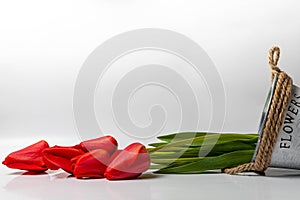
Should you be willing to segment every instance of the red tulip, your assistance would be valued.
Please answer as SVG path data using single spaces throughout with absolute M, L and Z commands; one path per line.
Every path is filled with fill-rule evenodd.
M 109 162 L 110 163 L 123 151 L 121 150 L 116 150 L 111 156 Z
M 118 144 L 116 140 L 111 136 L 105 136 L 98 138 L 84 141 L 82 142 L 78 145 L 82 150 L 86 152 L 98 149 L 102 149 L 107 151 L 109 154 L 113 154 L 114 152 L 117 148 Z
M 150 157 L 146 149 L 142 144 L 138 143 L 133 143 L 120 152 L 109 165 L 106 169 L 104 175 L 108 180 L 112 180 L 129 179 L 138 177 L 139 175 L 149 169 L 150 163 Z
M 77 160 L 74 166 L 74 168 L 73 173 L 76 178 L 99 178 L 104 177 L 104 173 L 107 166 L 110 158 L 110 154 L 107 151 L 100 149 L 96 150 L 94 150 L 86 153 L 78 158 L 76 158 Z
M 79 158 L 85 154 L 86 153 L 79 155 L 74 157 L 70 160 L 72 168 L 73 173 L 74 171 L 75 165 Z
M 43 156 L 43 159 L 47 167 L 52 170 L 57 170 L 60 168 L 56 163 L 52 163 L 54 162 L 50 160 L 45 158 L 45 156 Z M 77 146 L 60 146 L 56 145 L 52 147 L 52 149 L 55 148 L 60 147 L 58 148 L 62 148 L 66 149 L 65 148 L 73 149 L 75 149 L 73 148 L 78 149 Z M 83 154 L 78 155 L 80 156 Z M 80 147 L 79 150 L 81 150 Z
M 49 148 L 49 146 L 47 142 L 43 140 L 42 140 L 38 142 L 22 149 L 11 153 L 8 155 L 2 163 L 3 164 L 10 168 L 25 170 L 32 171 L 45 171 L 48 169 L 43 160 L 42 153 L 43 149 Z
M 67 172 L 72 173 L 72 166 L 71 159 L 77 156 L 84 154 L 84 153 L 82 150 L 76 149 L 72 147 L 67 147 L 53 146 L 55 147 L 48 148 L 43 151 L 43 157 L 44 161 L 50 170 L 51 169 L 55 170 L 59 168 L 60 168 Z

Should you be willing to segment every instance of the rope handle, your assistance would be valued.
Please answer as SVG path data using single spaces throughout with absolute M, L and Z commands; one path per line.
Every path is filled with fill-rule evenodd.
M 272 82 L 275 75 L 276 74 L 280 73 L 281 71 L 279 67 L 277 66 L 280 56 L 280 48 L 278 46 L 274 46 L 270 48 L 268 57 L 269 63 L 269 65 L 271 69 L 271 82 Z
M 284 72 L 280 70 L 277 66 L 279 60 L 280 52 L 279 47 L 275 46 L 269 50 L 269 63 L 271 70 L 271 81 L 273 81 L 275 75 L 277 76 L 277 80 L 274 93 L 272 97 L 271 103 L 264 128 L 260 136 L 260 142 L 256 145 L 259 145 L 255 159 L 253 162 L 247 163 L 231 168 L 224 169 L 223 171 L 228 174 L 236 174 L 242 172 L 249 171 L 253 171 L 257 172 L 262 173 L 268 168 L 271 161 L 272 152 L 275 144 L 277 140 L 277 136 L 280 130 L 283 121 L 284 115 L 288 102 L 288 100 L 291 94 L 292 86 L 292 79 Z
M 280 55 L 280 48 L 276 46 L 274 46 L 270 48 L 269 53 L 269 64 L 271 67 L 271 69 L 275 69 L 273 68 L 276 67 L 278 63 Z

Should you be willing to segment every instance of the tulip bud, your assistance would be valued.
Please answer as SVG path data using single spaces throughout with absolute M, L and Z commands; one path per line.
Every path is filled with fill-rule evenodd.
M 57 164 L 53 164 L 53 162 L 48 160 L 48 159 L 45 158 L 45 156 L 43 156 L 43 159 L 47 167 L 52 170 L 58 170 L 60 167 L 57 166 Z M 50 148 L 53 148 L 51 149 L 59 147 L 60 148 L 68 148 L 75 149 L 73 148 L 80 150 L 81 150 L 81 148 L 77 148 L 77 146 L 60 146 L 56 145 Z
M 116 140 L 111 136 L 104 136 L 102 137 L 93 139 L 84 141 L 82 142 L 78 145 L 76 146 L 80 146 L 82 150 L 86 152 L 98 149 L 102 149 L 107 151 L 109 154 L 113 154 L 114 152 L 117 148 L 118 144 Z
M 3 164 L 10 168 L 25 170 L 30 171 L 45 171 L 48 169 L 43 160 L 42 153 L 43 149 L 49 148 L 49 146 L 47 142 L 43 140 L 42 140 L 38 142 L 22 149 L 11 153 L 8 155 L 2 163 Z
M 109 162 L 110 163 L 123 151 L 121 150 L 116 150 L 111 156 Z
M 75 164 L 74 168 L 73 173 L 76 178 L 99 178 L 104 177 L 104 173 L 109 161 L 110 157 L 109 153 L 107 151 L 100 149 L 96 150 L 94 150 L 86 153 L 78 158 Z
M 74 157 L 70 160 L 72 168 L 73 173 L 74 171 L 75 165 L 79 158 L 85 154 L 86 153 L 79 155 Z
M 150 163 L 150 157 L 146 149 L 142 144 L 138 143 L 133 143 L 120 152 L 109 165 L 106 169 L 104 176 L 109 180 L 131 179 L 137 177 L 142 173 L 149 169 Z
M 76 149 L 72 147 L 65 147 L 53 146 L 55 147 L 48 148 L 46 149 L 42 152 L 44 161 L 49 168 L 54 170 L 60 168 L 67 172 L 72 173 L 72 166 L 71 159 L 77 156 L 84 154 L 84 153 L 82 150 Z

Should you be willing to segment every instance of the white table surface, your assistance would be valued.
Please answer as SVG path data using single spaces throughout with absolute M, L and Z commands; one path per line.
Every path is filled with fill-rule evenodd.
M 80 180 L 70 176 L 66 173 L 62 171 L 52 171 L 42 175 L 24 175 L 23 172 L 7 169 L 1 166 L 0 191 L 0 196 L 6 199 L 47 199 L 51 200 L 56 199 L 111 199 L 115 200 L 126 199 L 130 200 L 179 199 L 227 199 L 236 200 L 271 199 L 298 199 L 300 194 L 299 186 L 300 182 L 300 178 L 299 174 L 288 175 L 280 176 L 275 174 L 273 177 L 265 176 L 232 176 L 224 174 L 209 174 L 187 175 L 158 175 L 150 173 L 146 173 L 138 179 L 122 181 L 110 181 L 103 179 L 98 179 Z
M 129 200 L 155 200 L 168 199 L 172 200 L 181 199 L 207 199 L 253 200 L 258 199 L 269 200 L 295 199 L 299 199 L 300 193 L 299 184 L 300 186 L 300 171 L 294 171 L 278 170 L 274 169 L 267 171 L 266 176 L 235 176 L 217 173 L 190 175 L 161 175 L 148 172 L 139 178 L 134 180 L 118 181 L 109 181 L 105 179 L 98 179 L 80 180 L 73 177 L 69 177 L 69 174 L 61 170 L 55 171 L 49 171 L 42 175 L 28 175 L 23 171 L 10 169 L 1 164 L 0 169 L 0 199 L 23 199 L 27 200 L 38 199 L 45 199 L 49 200 L 58 199 L 70 199 L 74 200 L 78 199 L 82 200 L 87 199 L 109 199 L 118 200 L 122 199 Z M 10 142 L 11 145 L 1 146 L 2 150 L 0 153 L 1 162 L 8 153 L 24 145 L 16 145 Z

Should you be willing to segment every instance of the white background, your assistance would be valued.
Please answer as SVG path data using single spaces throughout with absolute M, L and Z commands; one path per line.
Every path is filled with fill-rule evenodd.
M 300 84 L 300 58 L 299 54 L 300 44 L 300 3 L 296 0 L 232 0 L 222 1 L 212 0 L 208 1 L 200 0 L 87 0 L 54 0 L 50 1 L 30 0 L 25 1 L 17 0 L 4 1 L 0 0 L 0 137 L 2 146 L 6 140 L 11 147 L 15 147 L 26 141 L 30 143 L 42 138 L 52 142 L 59 142 L 63 140 L 69 143 L 79 140 L 75 127 L 72 110 L 72 96 L 76 78 L 81 66 L 89 54 L 100 44 L 113 36 L 129 30 L 144 28 L 160 28 L 172 30 L 185 35 L 199 44 L 208 54 L 215 64 L 223 80 L 226 94 L 226 116 L 223 131 L 236 132 L 256 132 L 261 112 L 269 86 L 269 70 L 267 62 L 267 51 L 273 45 L 280 45 L 282 52 L 279 65 L 294 78 L 294 84 Z M 15 148 L 2 152 L 1 159 L 8 152 Z
M 140 28 L 160 28 L 172 30 L 183 34 L 195 41 L 206 51 L 215 64 L 223 80 L 226 94 L 226 106 L 227 112 L 223 131 L 244 132 L 256 132 L 261 112 L 269 85 L 269 70 L 267 62 L 267 51 L 273 45 L 279 45 L 283 53 L 279 65 L 291 75 L 296 83 L 300 80 L 299 73 L 300 56 L 298 56 L 300 27 L 299 1 L 240 1 L 236 0 L 222 1 L 192 1 L 175 0 L 171 1 L 161 0 L 128 0 L 46 1 L 13 1 L 0 1 L 0 93 L 1 97 L 0 106 L 0 137 L 4 139 L 8 138 L 33 137 L 41 138 L 60 137 L 77 138 L 72 111 L 72 95 L 76 78 L 81 66 L 87 57 L 98 45 L 117 34 L 127 31 Z

